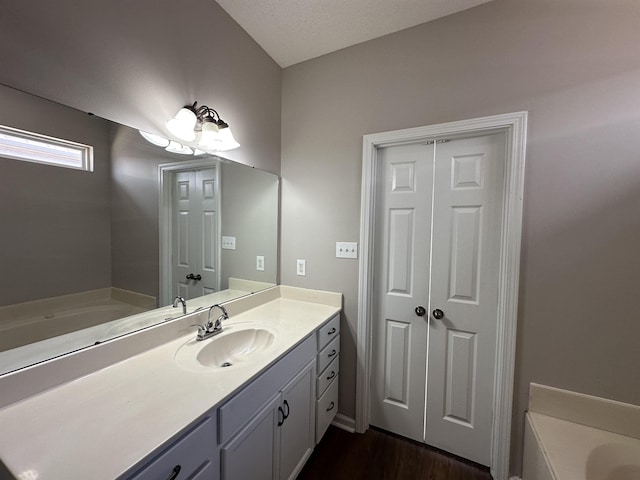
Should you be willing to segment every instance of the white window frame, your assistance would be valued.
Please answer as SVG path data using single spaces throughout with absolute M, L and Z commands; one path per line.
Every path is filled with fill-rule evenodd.
M 93 172 L 93 146 L 18 129 L 11 127 L 0 125 L 0 157 L 67 168 Z

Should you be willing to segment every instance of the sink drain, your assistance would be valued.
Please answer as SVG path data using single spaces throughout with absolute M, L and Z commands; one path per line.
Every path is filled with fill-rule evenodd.
M 222 367 L 227 367 L 232 366 L 232 363 L 228 362 L 224 362 L 221 366 Z

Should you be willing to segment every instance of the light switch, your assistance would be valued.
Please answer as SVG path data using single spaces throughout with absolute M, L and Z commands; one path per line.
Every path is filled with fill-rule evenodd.
M 357 259 L 358 257 L 357 248 L 357 242 L 336 242 L 336 258 L 344 258 Z
M 222 236 L 222 242 L 221 247 L 222 249 L 235 250 L 236 248 L 236 237 L 230 236 Z

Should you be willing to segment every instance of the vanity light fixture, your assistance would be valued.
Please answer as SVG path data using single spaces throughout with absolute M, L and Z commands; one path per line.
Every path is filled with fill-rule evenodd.
M 227 123 L 223 121 L 215 110 L 205 105 L 198 107 L 196 101 L 192 105 L 188 105 L 180 109 L 175 116 L 175 117 L 166 121 L 166 125 L 169 131 L 179 139 L 190 142 L 198 139 L 198 146 L 202 149 L 208 151 L 224 151 L 233 149 L 239 147 L 239 143 L 235 140 Z

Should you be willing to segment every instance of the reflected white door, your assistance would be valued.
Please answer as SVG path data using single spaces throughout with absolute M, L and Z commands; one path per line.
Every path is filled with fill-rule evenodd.
M 403 209 L 413 211 L 420 221 L 407 228 L 406 260 L 397 261 L 402 248 L 393 247 L 393 238 L 398 230 L 391 221 L 380 220 L 381 229 L 378 237 L 382 243 L 380 284 L 378 292 L 380 308 L 374 331 L 374 371 L 371 423 L 489 466 L 490 457 L 497 309 L 497 286 L 504 183 L 505 135 L 501 134 L 454 140 L 427 146 L 416 146 L 412 153 L 407 146 L 389 147 L 382 157 L 383 164 L 391 156 L 404 152 L 407 157 L 394 164 L 426 163 L 426 168 L 415 167 L 415 189 L 418 193 L 423 182 L 431 182 L 429 194 L 403 196 Z M 379 212 L 385 217 L 392 218 L 398 209 L 387 197 L 394 197 L 392 174 L 394 168 L 386 168 Z M 393 291 L 389 273 L 403 268 L 411 290 Z M 402 383 L 407 402 L 397 402 L 398 386 Z M 414 309 L 419 306 L 424 306 L 427 315 L 419 316 Z M 423 395 L 421 409 L 416 404 L 420 390 Z M 415 425 L 411 433 L 405 433 L 408 424 Z M 424 203 L 430 211 L 428 216 L 420 203 Z M 424 221 L 430 225 L 427 230 L 419 224 Z M 422 429 L 420 438 L 415 438 L 418 428 Z M 402 306 L 396 297 L 406 300 Z
M 173 296 L 180 295 L 186 299 L 195 298 L 218 290 L 218 210 L 218 182 L 215 168 L 201 170 L 177 172 L 174 176 L 172 227 L 172 274 Z

